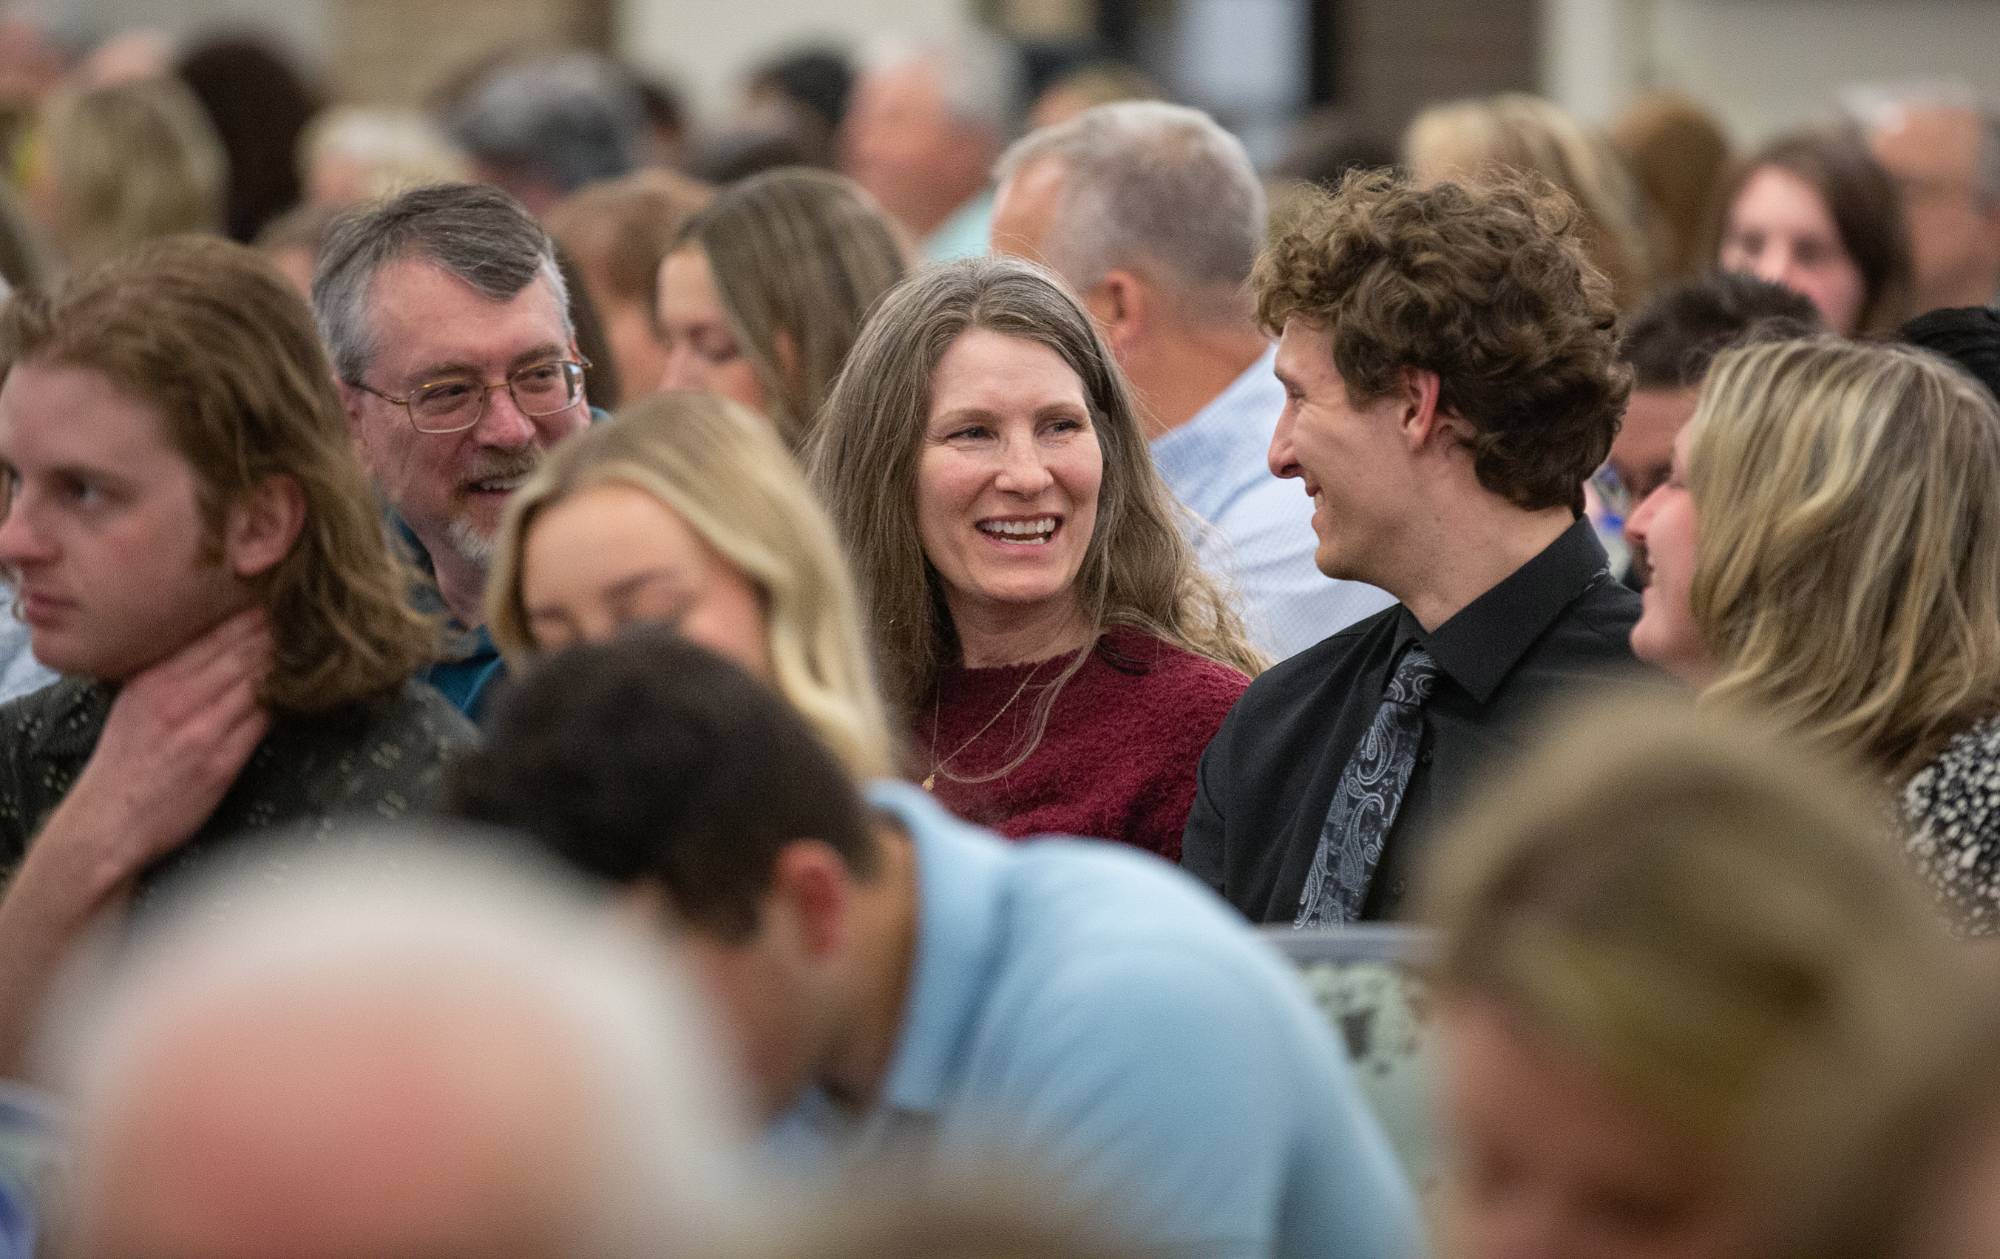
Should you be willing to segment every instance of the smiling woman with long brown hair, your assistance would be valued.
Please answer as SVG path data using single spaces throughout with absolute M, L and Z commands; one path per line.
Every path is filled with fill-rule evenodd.
M 1198 567 L 1174 520 L 1175 505 L 1153 468 L 1128 387 L 1085 311 L 1048 271 L 1011 259 L 973 259 L 927 269 L 892 292 L 864 330 L 823 414 L 810 451 L 814 480 L 854 561 L 879 639 L 886 691 L 903 713 L 928 786 L 960 813 L 1012 836 L 1060 831 L 1122 840 L 1176 857 L 1201 751 L 1261 660 L 1213 582 Z

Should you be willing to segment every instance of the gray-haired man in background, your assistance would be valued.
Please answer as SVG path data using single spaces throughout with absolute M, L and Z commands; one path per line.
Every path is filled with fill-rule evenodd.
M 1267 212 L 1264 190 L 1241 143 L 1199 110 L 1158 102 L 1129 102 L 1097 107 L 1064 124 L 1031 133 L 1001 157 L 992 247 L 1041 262 L 1058 272 L 1082 298 L 1137 392 L 1150 427 L 1152 455 L 1170 488 L 1207 526 L 1193 540 L 1206 568 L 1234 585 L 1255 641 L 1275 658 L 1288 656 L 1393 603 L 1391 596 L 1366 584 L 1328 579 L 1316 568 L 1307 496 L 1269 474 L 1265 456 L 1286 398 L 1273 372 L 1273 346 L 1255 321 L 1247 280 L 1264 238 Z

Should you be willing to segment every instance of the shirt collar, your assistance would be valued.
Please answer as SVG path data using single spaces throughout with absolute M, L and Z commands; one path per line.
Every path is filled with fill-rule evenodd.
M 868 802 L 896 817 L 913 842 L 917 873 L 917 926 L 914 963 L 900 1031 L 881 1094 L 881 1106 L 898 1111 L 934 1115 L 944 1103 L 947 1085 L 962 1055 L 962 1047 L 987 994 L 988 978 L 1000 957 L 1006 849 L 986 833 L 950 815 L 926 793 L 905 783 L 881 781 L 867 787 Z
M 1422 641 L 1443 671 L 1480 704 L 1486 703 L 1529 648 L 1580 595 L 1601 581 L 1609 580 L 1607 557 L 1587 518 L 1579 518 L 1538 554 L 1428 634 L 1405 607 L 1400 614 L 1399 646 L 1408 641 Z

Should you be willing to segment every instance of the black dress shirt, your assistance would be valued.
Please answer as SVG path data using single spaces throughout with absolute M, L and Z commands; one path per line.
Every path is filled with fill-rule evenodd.
M 1449 811 L 1491 758 L 1515 749 L 1522 725 L 1556 696 L 1637 673 L 1628 638 L 1640 609 L 1640 597 L 1614 579 L 1588 521 L 1581 518 L 1543 551 L 1428 634 L 1401 604 L 1368 618 L 1270 669 L 1255 681 L 1233 708 L 1201 759 L 1197 797 L 1185 831 L 1182 864 L 1257 922 L 1293 922 L 1336 784 L 1381 701 L 1393 664 L 1412 641 L 1423 644 L 1441 668 L 1437 688 L 1426 708 L 1422 747 L 1364 905 L 1364 918 L 1397 917 L 1422 840 Z

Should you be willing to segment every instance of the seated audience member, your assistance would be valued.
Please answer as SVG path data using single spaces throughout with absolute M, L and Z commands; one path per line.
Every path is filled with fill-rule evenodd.
M 1280 959 L 1179 871 L 1116 846 L 1055 840 L 1014 847 L 947 815 L 927 794 L 905 784 L 875 784 L 865 802 L 836 758 L 793 710 L 729 663 L 643 628 L 610 644 L 575 647 L 523 676 L 497 714 L 490 742 L 453 777 L 454 809 L 476 821 L 515 827 L 635 904 L 650 904 L 716 994 L 773 1129 L 775 1152 L 812 1167 L 910 1155 L 909 1184 L 958 1178 L 999 1158 L 1048 1175 L 1102 1220 L 1167 1253 L 1209 1256 L 1409 1256 L 1416 1239 L 1412 1201 L 1329 1033 Z
M 1129 389 L 1088 315 L 1052 275 L 1030 264 L 995 257 L 930 267 L 893 291 L 866 326 L 821 418 L 811 459 L 814 480 L 853 563 L 879 643 L 887 697 L 908 728 L 925 784 L 959 814 L 1015 838 L 1051 831 L 1121 840 L 1173 858 L 1194 792 L 1197 756 L 1261 659 L 1177 528 L 1175 505 L 1152 464 Z
M 151 78 L 84 91 L 58 94 L 44 106 L 31 141 L 24 174 L 24 204 L 70 273 L 79 274 L 140 243 L 180 232 L 220 232 L 228 177 L 226 154 L 201 106 L 188 89 L 172 79 Z
M 1843 130 L 1801 132 L 1772 141 L 1748 158 L 1722 192 L 1720 203 L 1725 208 L 1716 262 L 1722 269 L 1747 272 L 1796 290 L 1812 300 L 1828 329 L 1841 336 L 1890 334 L 1908 315 L 1910 296 L 1910 253 L 1895 184 L 1857 139 Z
M 1668 477 L 1674 438 L 1694 412 L 1700 386 L 1717 351 L 1752 337 L 1808 336 L 1821 327 L 1816 309 L 1808 299 L 1782 286 L 1739 273 L 1712 272 L 1701 279 L 1669 288 L 1648 301 L 1625 328 L 1621 354 L 1633 370 L 1633 388 L 1608 459 L 1591 482 L 1599 509 L 1593 516 L 1609 551 L 1624 549 L 1624 539 L 1617 535 L 1635 507 Z M 1628 580 L 1643 584 L 1644 555 L 1632 555 Z
M 944 261 L 982 254 L 987 248 L 992 201 L 989 179 L 992 164 L 1015 131 L 1022 108 L 1025 71 L 1018 49 L 995 35 L 966 26 L 950 38 L 919 42 L 886 41 L 864 56 L 838 140 L 841 166 L 917 243 L 925 260 Z
M 1981 383 L 2000 400 L 2000 310 L 1984 306 L 1931 310 L 1907 322 L 1899 332 L 1899 340 L 1949 360 Z
M 518 202 L 493 188 L 464 184 L 427 186 L 355 210 L 334 223 L 313 284 L 313 302 L 355 443 L 386 503 L 432 578 L 455 627 L 445 657 L 423 675 L 465 713 L 475 716 L 502 663 L 483 627 L 485 577 L 502 509 L 550 445 L 588 425 L 589 411 L 568 290 L 550 238 Z
M 475 180 L 498 186 L 537 214 L 591 182 L 622 177 L 638 167 L 643 149 L 646 115 L 635 86 L 615 64 L 591 52 L 569 51 L 503 59 L 469 85 L 441 120 L 448 137 L 471 158 Z
M 2000 107 L 1960 83 L 1863 91 L 1858 111 L 1872 154 L 1897 184 L 1910 237 L 1915 310 L 1990 304 L 2000 301 Z
M 1679 92 L 1656 90 L 1644 93 L 1614 118 L 1607 129 L 1608 139 L 1637 184 L 1647 211 L 1649 255 L 1656 282 L 1671 283 L 1696 280 L 1712 266 L 1714 202 L 1717 189 L 1727 176 L 1732 146 L 1723 125 L 1711 110 Z
M 1771 1165 L 1812 1156 L 1791 1143 L 1798 1107 L 1843 1106 L 1856 1124 L 1907 1053 L 1938 1027 L 1953 956 L 1912 881 L 1879 842 L 1879 803 L 1841 767 L 1727 718 L 1652 698 L 1579 716 L 1472 803 L 1425 869 L 1425 917 L 1438 931 L 1433 977 L 1445 1170 L 1437 1205 L 1446 1253 L 1470 1259 L 1531 1255 L 1767 1259 L 1785 1214 Z
M 602 319 L 622 386 L 621 402 L 641 397 L 657 389 L 667 360 L 655 311 L 655 287 L 660 265 L 689 219 L 712 199 L 713 190 L 693 179 L 664 170 L 642 170 L 619 179 L 589 185 L 552 206 L 542 221 L 569 259 Z M 591 396 L 608 409 L 618 404 L 592 390 Z
M 1695 416 L 1676 442 L 1674 474 L 1637 511 L 1628 526 L 1650 555 L 1654 579 L 1631 641 L 1635 653 L 1703 689 L 1704 695 L 1765 715 L 1866 767 L 1897 790 L 1909 854 L 1962 927 L 1975 935 L 2000 932 L 2000 797 L 1992 787 L 2000 760 L 2000 445 L 2000 413 L 1992 396 L 1958 370 L 1915 350 L 1857 345 L 1828 338 L 1739 348 L 1718 356 Z
M 447 848 L 428 832 L 384 833 L 351 849 L 252 862 L 156 920 L 107 976 L 91 970 L 92 997 L 53 1021 L 43 1046 L 76 1109 L 65 1215 L 78 1254 L 106 1256 L 430 1256 L 439 1259 L 640 1259 L 705 1252 L 741 1213 L 746 1135 L 733 1084 L 722 1077 L 695 993 L 655 947 L 549 868 L 507 864 L 470 843 Z
M 1529 94 L 1509 93 L 1488 98 L 1457 101 L 1428 107 L 1410 124 L 1403 141 L 1403 161 L 1415 180 L 1427 184 L 1447 180 L 1466 182 L 1523 175 L 1538 176 L 1573 199 L 1582 215 L 1579 232 L 1591 261 L 1611 279 L 1614 299 L 1622 312 L 1635 308 L 1651 289 L 1651 270 L 1645 237 L 1639 229 L 1642 195 L 1607 138 L 1587 128 L 1553 102 Z
M 1674 438 L 1693 414 L 1702 382 L 1717 352 L 1752 337 L 1807 336 L 1820 329 L 1819 315 L 1809 300 L 1787 288 L 1740 273 L 1713 272 L 1699 279 L 1664 291 L 1642 308 L 1625 329 L 1621 355 L 1633 370 L 1633 385 L 1621 427 L 1607 459 L 1621 489 L 1636 504 L 1667 478 Z
M 410 679 L 435 650 L 435 627 L 407 607 L 408 569 L 393 558 L 350 443 L 327 363 L 302 300 L 250 249 L 216 240 L 172 238 L 104 267 L 54 298 L 22 294 L 0 314 L 0 468 L 5 494 L 0 560 L 15 581 L 36 656 L 66 680 L 0 709 L 0 868 L 13 874 L 0 901 L 0 1070 L 12 1058 L 50 972 L 91 919 L 167 873 L 189 868 L 238 832 L 356 813 L 390 817 L 426 804 L 445 755 L 471 738 L 468 726 L 434 691 Z
M 1582 506 L 1581 486 L 1606 457 L 1629 391 L 1629 371 L 1619 362 L 1609 282 L 1589 261 L 1574 211 L 1561 196 L 1521 186 L 1414 185 L 1385 174 L 1354 174 L 1334 193 L 1313 192 L 1303 217 L 1277 237 L 1255 274 L 1261 322 L 1281 334 L 1275 368 L 1288 396 L 1268 458 L 1274 473 L 1304 482 L 1323 573 L 1382 586 L 1401 602 L 1270 670 L 1248 689 L 1203 755 L 1183 853 L 1184 865 L 1255 921 L 1317 926 L 1400 916 L 1410 867 L 1426 832 L 1491 756 L 1514 744 L 1521 720 L 1582 684 L 1628 671 L 1638 598 L 1614 579 Z
M 516 494 L 501 528 L 488 595 L 488 619 L 501 650 L 515 665 L 581 641 L 603 640 L 633 622 L 661 622 L 764 679 L 799 710 L 857 778 L 892 775 L 897 763 L 854 591 L 833 528 L 798 467 L 763 418 L 712 394 L 673 392 L 648 399 L 563 444 Z
M 664 348 L 663 389 L 699 389 L 717 393 L 764 413 L 794 450 L 803 444 L 871 309 L 908 271 L 908 262 L 894 226 L 851 181 L 828 172 L 791 168 L 763 173 L 726 189 L 679 234 L 658 270 L 657 315 Z
M 1051 266 L 1080 295 L 1132 385 L 1156 464 L 1168 487 L 1196 517 L 1193 542 L 1202 564 L 1236 590 L 1254 640 L 1274 657 L 1288 656 L 1392 602 L 1380 589 L 1326 578 L 1314 564 L 1308 506 L 1293 488 L 1270 475 L 1265 457 L 1285 396 L 1272 371 L 1273 352 L 1245 287 L 1268 224 L 1264 190 L 1241 143 L 1200 111 L 1153 101 L 1097 108 L 1060 127 L 1034 132 L 1011 148 L 999 162 L 992 246 Z

